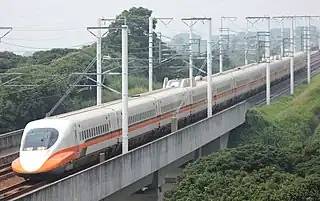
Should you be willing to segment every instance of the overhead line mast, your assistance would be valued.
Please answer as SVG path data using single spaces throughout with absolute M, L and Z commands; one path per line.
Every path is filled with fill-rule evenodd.
M 294 17 L 296 19 L 305 19 L 306 23 L 306 28 L 307 26 L 306 33 L 306 37 L 304 37 L 305 45 L 305 50 L 307 53 L 307 76 L 308 84 L 310 83 L 311 79 L 311 49 L 310 44 L 311 46 L 310 39 L 311 39 L 310 34 L 311 19 L 316 18 L 316 19 L 320 19 L 320 16 L 316 16 L 312 15 L 308 16 L 309 15 L 303 16 L 304 15 L 300 16 L 291 16 Z
M 120 27 L 89 27 L 86 29 L 100 29 L 117 30 L 121 29 L 122 31 L 122 154 L 127 153 L 128 151 L 128 27 L 126 24 L 126 19 L 124 19 L 125 23 Z M 88 32 L 92 33 L 94 35 L 91 31 Z
M 290 94 L 294 94 L 294 58 L 295 50 L 294 46 L 295 42 L 294 37 L 295 39 L 295 17 L 293 16 L 279 16 L 271 18 L 276 20 L 280 19 L 281 20 L 280 23 L 281 21 L 282 33 L 283 31 L 283 20 L 291 20 L 290 41 L 290 50 L 289 54 L 290 58 Z M 281 44 L 282 46 L 281 52 L 283 57 L 284 49 L 283 44 Z M 283 39 L 283 32 L 282 34 L 282 41 Z
M 160 21 L 167 26 L 173 19 L 174 18 L 164 18 L 154 17 L 150 16 L 149 19 L 149 34 L 148 32 L 149 40 L 149 47 L 148 45 L 149 53 L 149 88 L 149 92 L 153 91 L 153 30 L 154 32 L 153 25 L 153 20 L 155 19 Z M 160 58 L 161 54 L 160 50 L 159 49 L 159 61 L 161 62 Z M 162 20 L 168 20 L 170 21 L 166 23 Z M 160 43 L 161 45 L 161 37 L 160 39 Z M 158 46 L 160 47 L 162 45 Z
M 229 42 L 229 29 L 224 27 L 223 23 L 225 19 L 229 20 L 231 22 L 237 21 L 238 17 L 230 17 L 222 16 L 221 19 L 221 26 L 220 30 L 219 45 L 219 73 L 222 73 L 223 71 L 223 57 L 224 53 L 223 46 L 224 36 L 223 32 L 226 31 L 227 31 L 227 38 L 229 44 Z M 227 47 L 229 48 L 229 45 L 228 43 Z
M 262 17 L 246 17 L 247 23 L 247 25 L 249 21 L 252 24 L 254 24 L 260 20 L 267 20 L 267 30 L 265 33 L 265 54 L 263 62 L 267 63 L 266 70 L 266 104 L 269 105 L 270 103 L 270 19 L 272 19 L 268 16 L 264 16 Z M 247 34 L 248 32 L 248 26 L 247 28 Z M 247 57 L 246 59 L 246 64 L 247 62 Z M 253 20 L 255 21 L 250 21 Z
M 193 28 L 196 23 L 201 20 L 211 20 L 211 18 L 205 18 L 193 17 L 191 18 L 183 18 L 181 19 L 183 23 L 189 27 L 189 73 L 190 87 L 193 87 L 193 53 L 192 47 L 193 41 Z M 189 25 L 187 22 L 185 21 L 189 21 Z

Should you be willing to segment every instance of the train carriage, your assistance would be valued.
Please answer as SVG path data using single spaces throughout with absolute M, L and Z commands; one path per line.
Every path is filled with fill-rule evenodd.
M 122 100 L 117 100 L 108 103 L 46 118 L 28 123 L 24 130 L 21 142 L 20 155 L 12 164 L 13 171 L 24 177 L 31 177 L 43 174 L 59 174 L 98 159 L 100 152 L 113 153 L 121 146 L 122 110 Z M 194 86 L 190 87 L 190 79 L 176 79 L 165 82 L 163 89 L 147 92 L 128 99 L 129 144 L 136 146 L 146 142 L 147 136 L 162 135 L 170 131 L 171 116 L 176 116 L 180 123 L 190 119 L 192 123 L 200 112 L 202 116 L 207 107 L 207 77 L 197 77 L 193 79 Z M 252 64 L 226 71 L 220 74 L 212 75 L 212 84 L 213 108 L 216 109 L 222 106 L 229 106 L 234 100 L 239 101 L 247 98 L 253 93 L 258 93 L 265 85 L 266 63 Z M 285 58 L 280 61 L 271 61 L 270 66 L 271 76 L 271 81 L 278 81 L 289 76 L 290 58 Z M 295 53 L 294 61 L 296 71 L 303 69 L 306 64 L 306 53 Z

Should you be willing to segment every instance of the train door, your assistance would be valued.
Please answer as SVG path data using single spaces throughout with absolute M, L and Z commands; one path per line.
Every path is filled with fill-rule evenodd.
M 80 156 L 80 145 L 79 147 L 80 143 L 81 135 L 80 129 L 77 128 L 80 128 L 80 125 L 74 124 L 74 129 L 73 133 L 74 131 L 73 143 L 76 148 L 77 156 Z
M 116 118 L 112 118 L 111 114 L 109 112 L 107 115 L 106 121 L 107 119 L 107 124 L 109 129 L 108 132 L 112 129 L 112 126 L 111 121 L 115 119 Z

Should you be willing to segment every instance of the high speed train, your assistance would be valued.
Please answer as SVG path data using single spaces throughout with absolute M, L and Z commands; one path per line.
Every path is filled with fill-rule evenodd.
M 120 99 L 99 106 L 95 106 L 30 122 L 26 125 L 22 137 L 19 157 L 12 162 L 12 170 L 21 177 L 30 178 L 44 174 L 57 175 L 97 160 L 101 152 L 110 153 L 121 149 L 122 104 Z M 190 88 L 190 79 L 182 79 L 166 80 L 162 89 L 157 90 L 129 98 L 128 109 L 129 135 L 129 146 L 133 147 L 143 143 L 146 138 L 170 132 L 171 117 L 176 116 L 179 120 L 179 125 L 187 124 L 206 117 L 207 103 L 207 77 L 196 76 L 193 80 L 193 86 Z M 242 100 L 262 90 L 265 86 L 266 63 L 247 65 L 218 74 L 212 75 L 212 98 L 214 111 L 222 105 L 228 106 L 236 101 Z M 290 57 L 282 60 L 272 60 L 270 66 L 271 83 L 273 84 L 288 77 L 290 72 Z M 303 70 L 306 65 L 306 53 L 300 52 L 294 55 L 295 71 Z

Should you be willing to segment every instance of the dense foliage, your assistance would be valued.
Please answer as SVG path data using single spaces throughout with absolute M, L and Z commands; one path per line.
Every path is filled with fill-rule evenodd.
M 79 49 L 54 49 L 47 51 L 43 51 L 35 52 L 32 56 L 26 57 L 20 56 L 10 52 L 0 52 L 0 73 L 6 72 L 0 76 L 0 133 L 2 133 L 24 127 L 27 122 L 44 117 L 65 93 L 70 87 L 79 75 L 72 75 L 72 73 L 81 73 L 92 63 L 91 67 L 87 72 L 96 72 L 95 65 L 96 43 Z M 130 29 L 129 42 L 129 95 L 147 91 L 148 85 L 148 62 L 148 19 L 153 11 L 140 7 L 134 7 L 129 10 L 123 11 L 118 17 L 124 16 L 127 17 L 127 23 Z M 102 67 L 102 71 L 113 69 L 112 72 L 121 72 L 121 32 L 110 31 L 103 39 L 102 48 L 103 55 L 108 55 L 112 58 L 119 58 L 110 60 L 103 60 Z M 89 106 L 95 105 L 95 97 L 96 91 L 95 87 L 76 87 L 57 109 L 52 115 Z M 163 65 L 155 65 L 155 82 L 154 88 L 158 88 L 162 86 L 161 82 L 165 76 L 173 77 L 177 71 L 169 66 L 184 65 L 181 61 L 173 60 Z M 118 91 L 121 91 L 121 76 L 113 76 L 107 75 L 103 77 L 103 84 Z M 119 94 L 103 88 L 103 102 L 120 98 Z M 95 83 L 89 79 L 84 78 L 77 84 L 95 85 Z M 112 27 L 119 26 L 122 22 L 119 20 L 111 24 Z M 154 46 L 160 42 L 154 34 Z M 171 51 L 164 44 L 163 47 Z M 89 76 L 95 80 L 95 76 Z M 188 72 L 187 69 L 181 73 Z M 157 58 L 158 54 L 153 54 Z M 156 20 L 153 25 L 156 26 Z
M 2 133 L 24 127 L 27 122 L 44 117 L 72 85 L 78 76 L 71 73 L 78 73 L 85 72 L 86 67 L 91 66 L 86 73 L 96 73 L 95 67 L 96 43 L 78 49 L 54 49 L 47 51 L 39 51 L 28 57 L 17 55 L 11 52 L 0 52 L 0 73 L 7 73 L 0 75 L 0 133 Z M 117 20 L 110 24 L 110 27 L 119 27 L 125 20 L 129 28 L 129 35 L 128 39 L 129 47 L 129 95 L 145 92 L 148 87 L 148 29 L 149 17 L 152 13 L 151 10 L 141 7 L 135 7 L 125 10 L 116 16 Z M 159 39 L 158 35 L 155 31 L 153 34 L 153 51 L 154 63 L 153 61 L 154 88 L 161 88 L 164 77 L 172 78 L 188 76 L 188 57 L 175 57 L 188 52 L 178 52 Z M 102 40 L 102 55 L 107 57 L 102 59 L 102 72 L 108 71 L 117 72 L 121 72 L 121 29 L 114 29 L 109 31 Z M 96 91 L 95 87 L 85 86 L 83 87 L 76 87 L 59 106 L 52 115 L 94 105 Z M 121 76 L 104 75 L 103 78 L 103 84 L 108 87 L 121 92 Z M 206 69 L 206 60 L 194 59 L 194 75 L 206 75 L 197 69 Z M 104 102 L 120 98 L 120 95 L 104 88 L 102 98 Z M 91 85 L 97 84 L 91 80 L 96 80 L 95 75 L 88 75 L 89 79 L 83 77 L 78 84 Z M 219 61 L 218 52 L 215 48 L 213 51 L 213 66 L 218 66 Z M 240 64 L 231 63 L 226 55 L 223 62 L 227 66 L 234 66 Z M 157 20 L 154 20 L 153 28 L 156 28 Z M 213 72 L 217 72 L 219 68 L 213 68 Z M 161 59 L 159 55 L 160 47 L 161 43 Z
M 176 188 L 165 194 L 165 201 L 195 201 L 199 200 L 204 201 L 224 200 L 237 201 L 247 200 L 266 201 L 287 201 L 320 200 L 320 134 L 319 117 L 320 99 L 319 95 L 320 89 L 320 76 L 317 76 L 308 87 L 304 86 L 300 87 L 295 95 L 285 98 L 274 104 L 257 109 L 253 109 L 248 112 L 246 123 L 231 133 L 229 141 L 229 148 L 220 152 L 207 157 L 202 158 L 196 162 L 187 166 L 180 177 Z

